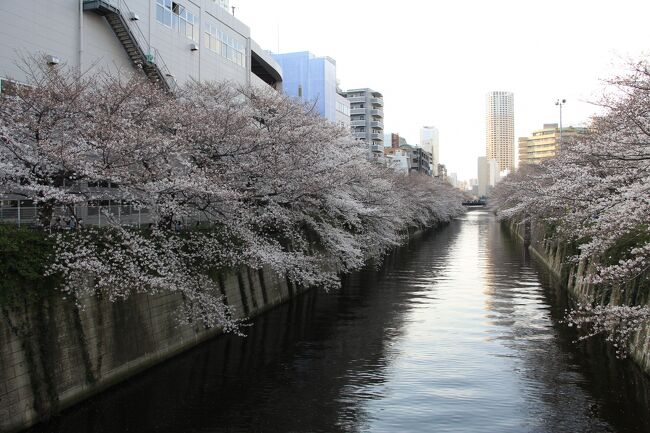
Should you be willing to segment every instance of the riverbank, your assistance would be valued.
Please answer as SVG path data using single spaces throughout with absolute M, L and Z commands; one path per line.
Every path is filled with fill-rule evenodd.
M 245 339 L 231 334 L 214 338 L 63 413 L 27 433 L 219 432 L 354 432 L 541 433 L 578 432 L 643 433 L 650 432 L 648 378 L 629 361 L 619 361 L 596 340 L 574 345 L 575 331 L 558 323 L 566 305 L 566 293 L 551 281 L 547 272 L 522 253 L 521 244 L 486 211 L 475 210 L 394 250 L 380 264 L 344 276 L 341 288 L 330 293 L 312 289 L 254 319 Z
M 509 230 L 519 238 L 539 262 L 543 263 L 555 276 L 566 289 L 573 300 L 577 303 L 590 303 L 594 302 L 600 305 L 613 305 L 646 306 L 650 305 L 650 293 L 644 289 L 643 280 L 639 278 L 618 286 L 598 286 L 589 282 L 588 277 L 594 274 L 594 266 L 584 260 L 575 265 L 568 262 L 568 258 L 573 255 L 566 244 L 559 243 L 547 237 L 546 231 L 541 224 L 529 224 L 513 221 L 506 221 Z M 628 352 L 631 359 L 644 370 L 650 376 L 650 326 L 645 326 L 642 330 L 635 332 L 628 345 Z
M 12 295 L 12 299 L 0 303 L 0 432 L 20 431 L 176 355 L 186 351 L 222 333 L 221 327 L 208 329 L 198 323 L 187 325 L 179 323 L 178 314 L 184 300 L 181 293 L 137 294 L 123 300 L 114 302 L 96 297 L 84 298 L 78 306 L 59 291 L 39 289 Z M 270 268 L 254 269 L 243 266 L 237 269 L 222 272 L 214 276 L 226 304 L 235 310 L 238 318 L 253 318 L 305 291 L 302 287 L 291 283 L 289 279 L 275 274 Z M 419 237 L 427 230 L 416 229 L 409 231 L 409 240 Z M 23 284 L 31 280 L 20 280 Z
M 8 306 L 2 306 L 2 320 L 0 326 L 0 431 L 15 431 L 26 428 L 80 401 L 221 333 L 221 328 L 207 329 L 199 325 L 180 325 L 176 316 L 183 301 L 181 294 L 134 295 L 123 301 L 113 302 L 93 297 L 84 299 L 79 306 L 60 293 L 56 293 Z M 235 308 L 239 317 L 254 317 L 300 293 L 303 289 L 276 275 L 268 269 L 255 270 L 243 267 L 218 274 L 219 286 L 229 305 Z

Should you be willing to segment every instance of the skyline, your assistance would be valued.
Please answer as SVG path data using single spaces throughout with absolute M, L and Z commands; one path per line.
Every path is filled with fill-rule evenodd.
M 597 99 L 604 89 L 600 80 L 612 76 L 627 58 L 638 59 L 647 47 L 644 43 L 645 33 L 644 12 L 650 12 L 650 5 L 624 1 L 614 10 L 605 1 L 545 2 L 542 9 L 512 1 L 481 2 L 475 1 L 460 4 L 406 3 L 406 7 L 396 7 L 363 0 L 348 2 L 335 0 L 322 4 L 292 0 L 270 3 L 258 0 L 232 0 L 236 17 L 249 26 L 253 37 L 263 48 L 278 52 L 310 51 L 316 55 L 332 57 L 337 63 L 337 75 L 343 89 L 369 87 L 383 93 L 385 102 L 385 133 L 398 133 L 410 143 L 418 143 L 420 127 L 427 125 L 436 126 L 440 132 L 440 158 L 450 172 L 457 172 L 460 179 L 476 178 L 476 159 L 485 155 L 485 94 L 500 90 L 513 92 L 515 96 L 515 138 L 528 135 L 543 124 L 559 122 L 559 112 L 554 103 L 558 98 L 568 99 L 563 114 L 563 125 L 582 126 L 598 108 L 587 102 Z

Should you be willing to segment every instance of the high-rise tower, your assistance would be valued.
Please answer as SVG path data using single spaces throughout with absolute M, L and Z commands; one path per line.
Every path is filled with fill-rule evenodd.
M 433 176 L 438 176 L 438 164 L 440 164 L 439 153 L 439 132 L 437 128 L 433 126 L 425 126 L 420 129 L 420 146 L 426 151 L 431 153 L 432 157 L 432 168 Z
M 514 171 L 514 98 L 513 93 L 504 91 L 495 91 L 487 94 L 486 103 L 486 154 L 487 160 L 496 160 L 499 171 L 507 170 L 511 172 Z

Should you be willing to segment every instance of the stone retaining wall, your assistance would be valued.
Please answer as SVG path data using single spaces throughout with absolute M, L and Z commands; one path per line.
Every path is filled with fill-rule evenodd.
M 538 260 L 546 265 L 567 289 L 574 301 L 588 303 L 595 302 L 601 305 L 650 305 L 650 294 L 648 290 L 641 287 L 642 280 L 638 280 L 615 287 L 608 287 L 596 286 L 587 282 L 586 277 L 594 272 L 594 265 L 585 261 L 575 264 L 569 263 L 568 259 L 573 253 L 569 251 L 567 245 L 549 239 L 544 228 L 541 224 L 528 224 L 513 221 L 509 223 L 509 229 L 520 238 Z M 646 373 L 650 374 L 650 326 L 646 326 L 640 331 L 635 334 L 628 349 L 630 356 Z
M 10 432 L 26 428 L 79 401 L 220 333 L 220 329 L 205 329 L 201 326 L 180 326 L 175 317 L 176 308 L 183 302 L 180 294 L 134 295 L 124 301 L 112 302 L 96 298 L 86 299 L 81 307 L 57 294 L 34 301 L 25 300 L 22 305 L 0 306 L 0 432 Z M 236 271 L 220 274 L 219 279 L 220 287 L 229 305 L 233 306 L 241 317 L 252 317 L 292 297 L 300 290 L 267 269 L 259 270 L 243 268 Z

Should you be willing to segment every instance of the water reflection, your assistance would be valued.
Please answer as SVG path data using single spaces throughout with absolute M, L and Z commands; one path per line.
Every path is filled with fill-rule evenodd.
M 409 244 L 387 258 L 381 270 L 367 270 L 347 277 L 340 292 L 328 294 L 312 291 L 256 320 L 247 338 L 225 337 L 212 341 L 82 405 L 34 431 L 45 432 L 387 432 L 648 432 L 648 379 L 628 363 L 616 362 L 602 344 L 572 345 L 573 336 L 556 323 L 566 305 L 566 295 L 523 253 L 523 249 L 486 212 L 470 212 L 461 220 Z

